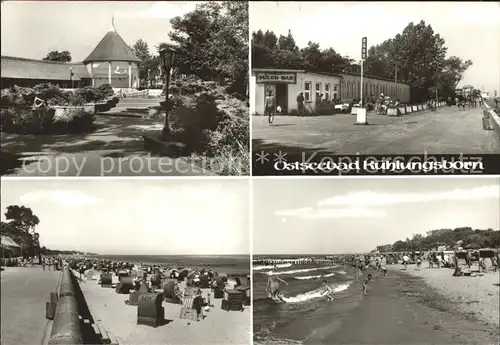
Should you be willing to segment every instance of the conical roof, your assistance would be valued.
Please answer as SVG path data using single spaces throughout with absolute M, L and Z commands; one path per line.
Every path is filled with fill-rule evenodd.
M 113 61 L 136 62 L 142 61 L 134 54 L 130 48 L 121 37 L 114 29 L 110 29 L 87 58 L 83 61 L 84 63 L 100 61 Z

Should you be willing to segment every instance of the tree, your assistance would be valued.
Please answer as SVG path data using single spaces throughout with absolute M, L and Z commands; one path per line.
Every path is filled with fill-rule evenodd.
M 28 250 L 33 249 L 36 254 L 37 251 L 40 260 L 40 251 L 36 250 L 38 243 L 38 233 L 35 237 L 35 227 L 39 224 L 40 220 L 33 212 L 30 208 L 23 206 L 12 205 L 7 207 L 7 210 L 5 214 L 6 219 L 10 221 L 9 224 L 16 229 L 20 230 L 23 233 L 22 238 L 22 245 L 27 247 Z M 22 250 L 26 248 L 22 248 Z
M 139 64 L 139 79 L 142 81 L 146 81 L 146 86 L 149 86 L 151 80 L 159 73 L 158 69 L 159 63 L 159 58 L 152 55 L 150 53 L 148 44 L 143 39 L 138 39 L 131 48 L 133 52 L 141 61 Z
M 245 97 L 248 81 L 248 2 L 237 1 L 220 3 L 210 2 L 198 5 L 195 10 L 186 14 L 182 17 L 176 17 L 170 20 L 173 30 L 169 34 L 170 38 L 175 44 L 177 52 L 177 57 L 174 62 L 174 66 L 183 74 L 192 75 L 204 80 L 214 80 L 229 86 L 229 90 Z
M 50 51 L 45 58 L 42 59 L 45 61 L 49 61 L 66 62 L 70 62 L 73 60 L 69 51 L 60 51 L 62 52 L 56 51 Z
M 147 60 L 151 57 L 149 50 L 149 48 L 148 43 L 141 39 L 138 39 L 131 48 L 132 52 L 143 62 Z
M 401 34 L 397 34 L 394 38 L 389 39 L 378 45 L 374 46 L 369 49 L 369 57 L 365 63 L 366 72 L 376 76 L 394 79 L 397 70 L 399 81 L 410 84 L 412 93 L 411 98 L 415 101 L 421 101 L 429 98 L 428 92 L 430 88 L 436 85 L 436 79 L 444 64 L 447 50 L 444 39 L 438 34 L 434 32 L 431 26 L 422 21 L 417 24 L 409 23 Z

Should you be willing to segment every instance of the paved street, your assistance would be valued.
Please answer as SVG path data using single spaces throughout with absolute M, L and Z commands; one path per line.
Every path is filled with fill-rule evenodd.
M 142 135 L 161 131 L 163 124 L 159 121 L 131 117 L 96 116 L 96 123 L 98 129 L 94 132 L 85 134 L 65 135 L 22 135 L 2 133 L 2 172 L 7 176 L 161 176 L 170 175 L 177 176 L 182 175 L 186 176 L 209 175 L 207 171 L 196 165 L 190 163 L 183 158 L 154 156 L 145 150 Z
M 355 125 L 356 115 L 340 114 L 332 116 L 301 117 L 289 116 L 276 117 L 274 126 L 270 127 L 265 116 L 252 116 L 252 143 L 254 152 L 275 152 L 279 151 L 291 153 L 319 151 L 326 154 L 342 155 L 357 154 L 423 154 L 427 152 L 431 154 L 495 154 L 500 153 L 500 141 L 495 131 L 485 131 L 482 126 L 482 108 L 459 110 L 455 107 L 444 107 L 435 112 L 423 111 L 398 117 L 392 117 L 377 115 L 368 115 L 369 125 Z
M 61 272 L 57 271 L 43 272 L 40 267 L 31 268 L 11 267 L 7 267 L 6 270 L 1 272 L 1 343 L 4 345 L 19 345 L 30 344 L 37 345 L 42 344 L 47 335 L 49 322 L 45 317 L 46 302 L 49 301 L 49 294 L 56 291 L 58 282 Z

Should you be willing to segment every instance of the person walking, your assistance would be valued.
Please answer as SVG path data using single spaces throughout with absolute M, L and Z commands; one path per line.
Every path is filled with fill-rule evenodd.
M 305 109 L 304 104 L 305 99 L 303 95 L 303 92 L 300 92 L 297 97 L 297 108 L 299 116 L 301 116 L 304 112 Z
M 268 122 L 270 126 L 272 125 L 274 120 L 275 104 L 275 98 L 273 94 L 272 90 L 268 90 L 268 94 L 265 99 L 265 113 L 268 117 Z

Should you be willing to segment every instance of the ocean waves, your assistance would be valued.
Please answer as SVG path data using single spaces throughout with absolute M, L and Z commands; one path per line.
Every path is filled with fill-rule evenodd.
M 253 265 L 252 270 L 256 270 L 272 269 L 273 267 L 274 266 L 264 265 L 260 266 L 254 266 Z M 285 268 L 290 267 L 293 265 L 290 263 L 284 263 L 282 264 L 275 264 L 276 268 Z
M 304 276 L 300 276 L 294 277 L 294 279 L 299 280 L 308 280 L 315 279 L 326 278 L 330 277 L 335 276 L 335 273 L 328 273 L 330 274 L 318 275 Z
M 302 269 L 291 270 L 281 271 L 273 271 L 261 272 L 269 275 L 283 275 L 301 273 L 320 270 L 325 270 L 332 269 L 337 267 L 339 266 L 327 266 L 325 267 L 321 267 Z
M 306 301 L 317 298 L 323 297 L 325 288 L 323 288 L 313 290 L 294 296 L 287 297 L 283 296 L 282 299 L 287 303 L 298 303 Z M 333 292 L 336 293 L 347 290 L 352 283 L 353 282 L 348 282 L 332 286 Z

